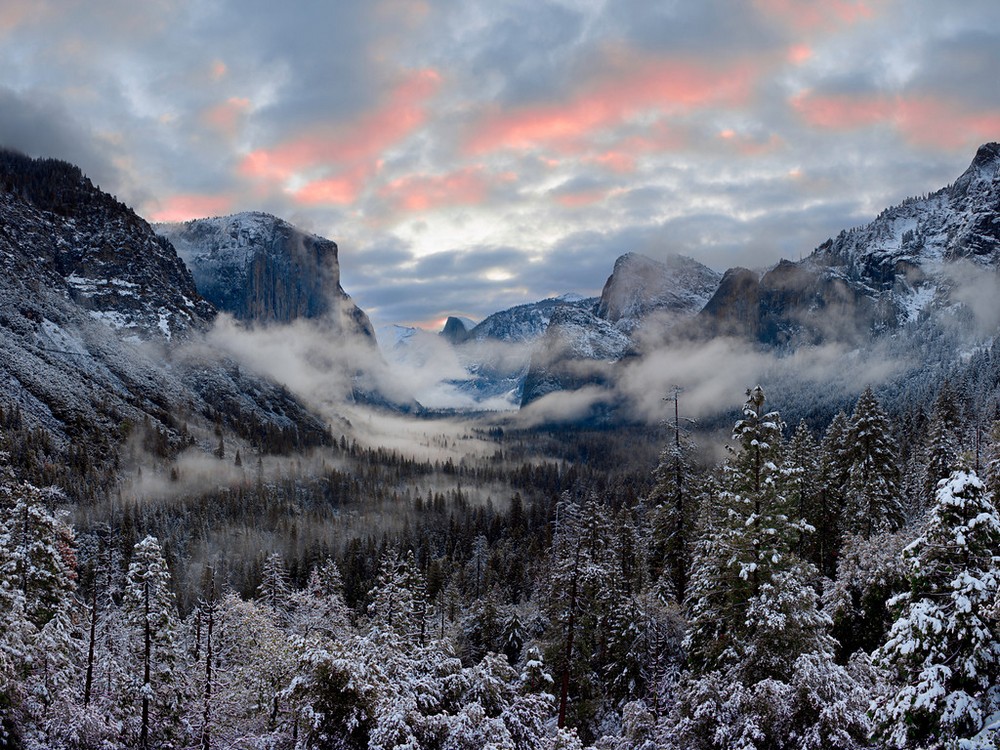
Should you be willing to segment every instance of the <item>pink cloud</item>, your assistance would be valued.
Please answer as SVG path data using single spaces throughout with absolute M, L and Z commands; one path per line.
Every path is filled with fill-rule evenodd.
M 555 199 L 561 205 L 568 208 L 579 208 L 595 204 L 608 197 L 608 192 L 601 190 L 588 190 L 579 192 L 565 193 L 556 196 Z
M 212 61 L 210 68 L 210 76 L 214 81 L 218 81 L 225 77 L 228 72 L 228 68 L 222 60 L 217 59 Z
M 305 200 L 317 200 L 326 193 L 336 203 L 349 193 L 335 186 L 338 178 L 352 183 L 375 172 L 382 154 L 420 128 L 426 121 L 426 105 L 438 88 L 441 78 L 435 70 L 421 70 L 408 75 L 379 106 L 350 122 L 313 129 L 272 148 L 259 149 L 247 154 L 240 166 L 240 172 L 247 177 L 280 184 L 303 172 L 327 172 L 332 174 L 315 182 L 315 188 L 306 187 L 295 192 Z
M 813 51 L 811 47 L 805 44 L 795 44 L 790 47 L 787 52 L 787 58 L 788 62 L 797 65 L 803 64 L 813 56 Z
M 451 173 L 440 175 L 408 175 L 389 182 L 379 191 L 380 195 L 388 200 L 398 209 L 409 211 L 425 211 L 445 206 L 482 204 L 486 199 L 490 187 L 481 167 L 473 166 Z M 507 181 L 503 175 L 498 179 Z
M 711 105 L 735 105 L 745 103 L 750 93 L 754 78 L 754 66 L 744 64 L 720 67 L 692 59 L 672 58 L 643 58 L 626 53 L 611 56 L 611 72 L 584 86 L 582 90 L 565 102 L 524 107 L 513 111 L 494 110 L 482 118 L 465 144 L 468 152 L 481 153 L 504 149 L 529 149 L 545 146 L 572 153 L 580 151 L 588 138 L 622 124 L 633 115 L 653 111 L 663 114 L 682 114 Z
M 225 101 L 204 111 L 201 116 L 202 121 L 207 125 L 230 137 L 235 136 L 243 119 L 251 106 L 250 100 L 245 98 L 231 97 Z
M 636 155 L 633 153 L 627 153 L 624 149 L 608 150 L 601 154 L 591 157 L 586 160 L 592 163 L 597 164 L 613 172 L 620 173 L 630 173 L 635 171 L 636 167 Z
M 792 106 L 808 124 L 818 127 L 837 130 L 847 130 L 870 126 L 887 120 L 892 117 L 894 106 L 892 102 L 882 97 L 839 95 L 814 95 L 809 92 L 795 96 L 791 101 Z
M 896 125 L 915 145 L 955 149 L 978 145 L 986 141 L 995 140 L 1000 132 L 1000 110 L 996 109 L 976 112 L 963 111 L 962 107 L 954 103 L 928 97 L 914 100 L 903 100 L 898 103 L 895 118 Z
M 201 217 L 221 215 L 231 212 L 233 204 L 233 200 L 230 196 L 202 194 L 178 194 L 167 198 L 162 202 L 160 208 L 150 213 L 150 219 L 155 222 L 179 222 Z
M 918 146 L 948 149 L 963 148 L 996 138 L 1000 130 L 1000 109 L 970 111 L 957 102 L 927 96 L 911 97 L 892 97 L 881 95 L 815 95 L 807 92 L 792 99 L 791 104 L 806 123 L 819 128 L 845 131 L 881 125 L 893 128 L 911 143 Z
M 42 0 L 5 0 L 0 6 L 0 36 L 3 36 L 17 28 L 43 19 L 51 14 L 52 10 L 49 3 Z
M 299 202 L 309 205 L 325 204 L 340 205 L 349 205 L 357 199 L 364 181 L 363 176 L 356 175 L 317 180 L 308 183 L 294 192 L 294 196 Z
M 755 5 L 763 14 L 784 24 L 799 32 L 826 31 L 837 25 L 852 25 L 873 18 L 876 13 L 876 7 L 881 4 L 881 0 L 824 0 L 820 3 L 813 0 L 755 0 Z

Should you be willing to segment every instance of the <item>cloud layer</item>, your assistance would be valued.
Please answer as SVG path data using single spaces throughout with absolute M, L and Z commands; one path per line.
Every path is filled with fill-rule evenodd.
M 375 320 L 435 324 L 451 313 L 480 318 L 501 307 L 569 291 L 596 294 L 618 254 L 632 249 L 657 257 L 681 251 L 715 267 L 756 266 L 802 255 L 841 229 L 866 221 L 889 203 L 948 184 L 965 168 L 978 144 L 1000 136 L 1000 6 L 988 0 L 953 3 L 870 0 L 665 3 L 402 0 L 291 6 L 261 2 L 166 0 L 147 3 L 10 0 L 0 12 L 0 145 L 78 162 L 91 177 L 154 221 L 246 210 L 267 210 L 339 242 L 344 285 Z

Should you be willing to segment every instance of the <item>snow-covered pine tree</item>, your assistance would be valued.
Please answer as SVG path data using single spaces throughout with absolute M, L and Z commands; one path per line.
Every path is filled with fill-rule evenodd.
M 764 395 L 759 387 L 748 393 L 743 419 L 737 423 L 733 438 L 740 440 L 740 447 L 726 467 L 720 509 L 707 523 L 692 577 L 688 645 L 690 671 L 678 690 L 678 699 L 660 742 L 664 747 L 721 750 L 728 748 L 859 748 L 866 732 L 864 690 L 851 675 L 832 661 L 836 641 L 829 634 L 830 618 L 819 609 L 814 583 L 819 571 L 794 552 L 808 526 L 793 514 L 794 508 L 782 491 L 787 485 L 787 474 L 779 468 L 781 422 L 778 413 L 763 414 Z M 822 732 L 814 732 L 817 717 L 845 702 L 855 712 L 836 741 L 824 744 L 835 733 L 827 721 Z M 825 695 L 820 686 L 838 685 L 850 694 Z M 807 686 L 809 700 L 799 708 L 800 685 Z
M 785 481 L 780 468 L 782 421 L 778 412 L 764 413 L 765 396 L 761 387 L 748 391 L 742 418 L 735 424 L 733 438 L 740 444 L 724 468 L 724 483 L 711 517 L 703 524 L 705 531 L 696 555 L 689 593 L 690 626 L 686 641 L 690 660 L 698 672 L 726 667 L 742 659 L 742 649 L 748 638 L 747 608 L 774 571 L 786 568 L 805 527 L 799 520 L 790 518 L 790 504 L 783 492 Z
M 557 507 L 557 519 L 551 552 L 551 561 L 545 586 L 545 598 L 550 620 L 547 655 L 559 675 L 559 696 L 558 723 L 561 728 L 566 725 L 571 688 L 576 695 L 587 695 L 594 689 L 588 679 L 593 673 L 591 661 L 603 652 L 605 615 L 620 596 L 620 576 L 610 575 L 616 556 L 609 542 L 612 537 L 605 508 L 592 496 L 582 506 L 566 493 Z
M 994 606 L 1000 586 L 1000 519 L 979 478 L 972 472 L 958 471 L 940 482 L 925 530 L 903 553 L 910 567 L 910 589 L 889 602 L 900 613 L 876 659 L 894 675 L 897 686 L 875 713 L 881 738 L 892 747 L 945 748 L 979 733 L 987 719 L 1000 708 L 1000 650 Z
M 283 625 L 287 624 L 291 615 L 291 609 L 292 589 L 289 583 L 288 572 L 281 554 L 274 551 L 265 559 L 261 573 L 261 581 L 257 589 L 257 597 L 260 602 L 271 609 L 274 614 L 276 621 Z
M 295 645 L 277 623 L 272 609 L 256 600 L 245 601 L 232 592 L 222 595 L 217 605 L 213 676 L 213 744 L 219 747 L 236 747 L 248 737 L 290 737 L 294 725 L 289 726 L 292 712 L 281 694 L 295 675 L 296 658 Z
M 901 476 L 897 460 L 897 453 L 889 419 L 869 386 L 859 398 L 845 436 L 845 447 L 849 468 L 844 521 L 845 530 L 869 538 L 878 532 L 896 530 L 902 525 L 904 518 L 901 490 Z
M 807 424 L 802 420 L 788 444 L 785 454 L 785 493 L 796 518 L 806 520 L 811 527 L 818 530 L 821 524 L 826 521 L 820 505 L 820 462 L 819 447 Z M 800 533 L 796 546 L 796 553 L 804 559 L 816 561 L 823 558 L 817 547 L 817 533 L 808 533 L 804 528 Z
M 293 630 L 301 635 L 317 634 L 325 637 L 334 638 L 350 629 L 350 611 L 343 599 L 343 585 L 339 570 L 334 560 L 331 557 L 312 570 L 306 585 L 301 591 L 294 592 L 291 597 Z
M 122 696 L 128 703 L 128 735 L 138 748 L 167 747 L 181 727 L 179 717 L 184 697 L 183 680 L 176 641 L 178 619 L 167 566 L 158 540 L 152 536 L 147 536 L 135 545 L 127 573 L 122 605 L 122 614 L 128 630 L 129 677 Z
M 50 510 L 50 506 L 66 499 L 57 488 L 41 489 L 27 483 L 5 485 L 6 502 L 11 504 L 5 529 L 14 579 L 24 598 L 25 613 L 35 627 L 40 628 L 59 611 L 71 605 L 76 579 L 74 544 L 72 530 Z
M 411 553 L 406 559 L 400 560 L 394 550 L 383 557 L 375 585 L 369 593 L 370 601 L 368 612 L 372 629 L 399 640 L 402 645 L 415 646 L 423 639 L 426 627 L 425 620 L 426 610 L 423 578 Z
M 655 482 L 646 502 L 650 509 L 652 538 L 650 545 L 650 562 L 654 576 L 663 576 L 670 584 L 672 594 L 677 601 L 684 601 L 696 539 L 699 495 L 692 458 L 693 447 L 688 432 L 683 427 L 679 412 L 679 392 L 674 392 L 674 413 L 672 423 L 668 429 L 668 439 L 659 456 L 659 462 L 653 474 Z

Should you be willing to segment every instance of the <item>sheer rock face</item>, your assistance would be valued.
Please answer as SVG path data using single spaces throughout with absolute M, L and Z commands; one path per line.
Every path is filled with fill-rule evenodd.
M 454 316 L 449 316 L 440 334 L 443 338 L 453 344 L 460 344 L 469 338 L 470 329 L 462 319 Z
M 32 159 L 16 153 L 0 151 L 0 350 L 0 403 L 6 409 L 17 407 L 28 424 L 46 429 L 57 445 L 86 444 L 94 459 L 108 458 L 125 425 L 143 425 L 162 432 L 174 446 L 188 439 L 183 425 L 219 420 L 250 439 L 268 432 L 288 435 L 293 444 L 325 441 L 325 426 L 282 388 L 254 376 L 198 346 L 200 333 L 209 330 L 217 309 L 198 294 L 191 275 L 170 244 L 126 206 L 94 186 L 78 168 L 60 161 Z
M 603 385 L 611 380 L 609 365 L 635 351 L 637 336 L 655 337 L 691 320 L 707 302 L 720 283 L 720 275 L 702 264 L 681 255 L 669 255 L 663 263 L 635 253 L 628 253 L 618 258 L 596 305 L 581 307 L 564 306 L 551 313 L 545 332 L 534 349 L 524 382 L 521 405 L 525 406 L 553 391 L 574 389 L 587 385 Z
M 656 312 L 662 317 L 673 315 L 679 319 L 693 316 L 702 309 L 719 285 L 721 277 L 719 273 L 685 256 L 674 254 L 668 255 L 663 263 L 635 253 L 627 253 L 617 259 L 613 272 L 604 286 L 596 311 L 599 317 L 613 324 L 625 333 L 631 333 L 640 327 L 647 316 Z
M 333 241 L 304 232 L 278 218 L 262 213 L 242 213 L 229 216 L 157 225 L 157 233 L 171 241 L 192 272 L 196 285 L 202 295 L 220 309 L 241 320 L 265 323 L 287 323 L 299 318 L 328 318 L 343 331 L 373 338 L 374 333 L 366 314 L 356 306 L 340 285 L 338 247 Z

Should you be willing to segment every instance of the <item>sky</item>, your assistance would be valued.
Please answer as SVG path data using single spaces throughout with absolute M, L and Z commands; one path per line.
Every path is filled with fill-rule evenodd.
M 151 221 L 177 221 L 249 210 L 267 211 L 339 243 L 342 285 L 374 320 L 437 327 L 451 314 L 481 319 L 495 310 L 568 292 L 597 295 L 619 255 L 633 250 L 655 258 L 681 252 L 717 269 L 768 266 L 782 257 L 797 260 L 840 230 L 865 223 L 890 204 L 946 186 L 965 169 L 980 144 L 1000 137 L 1000 2 L 924 0 L 576 0 L 378 0 L 280 3 L 260 0 L 4 0 L 0 5 L 0 145 L 79 164 L 94 181 Z

